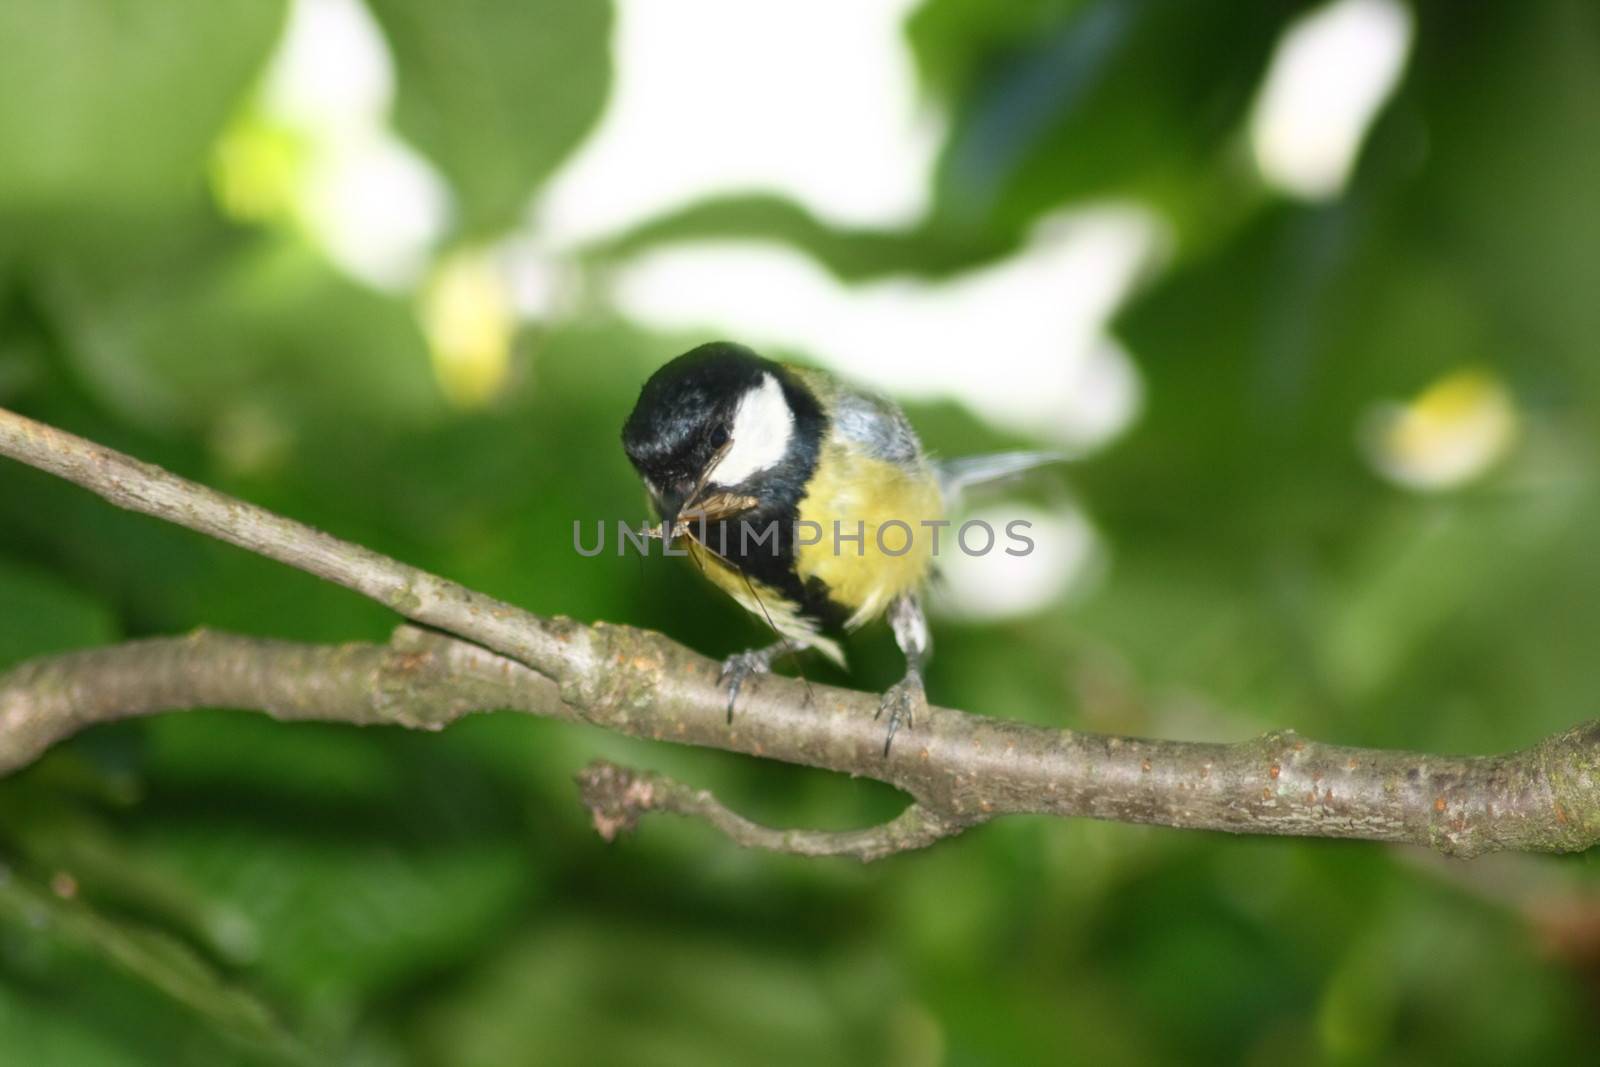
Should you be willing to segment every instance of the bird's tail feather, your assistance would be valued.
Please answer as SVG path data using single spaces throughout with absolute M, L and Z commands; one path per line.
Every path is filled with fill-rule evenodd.
M 940 487 L 947 506 L 953 505 L 972 487 L 993 483 L 1042 466 L 1069 461 L 1074 457 L 1064 452 L 1040 451 L 1017 451 L 985 454 L 941 460 L 935 464 Z

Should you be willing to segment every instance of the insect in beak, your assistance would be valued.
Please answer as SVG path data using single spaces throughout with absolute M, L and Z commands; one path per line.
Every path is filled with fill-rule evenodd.
M 755 508 L 760 501 L 755 497 L 725 492 L 719 492 L 704 495 L 692 505 L 680 513 L 680 525 L 686 525 L 690 522 L 715 522 L 734 517 Z

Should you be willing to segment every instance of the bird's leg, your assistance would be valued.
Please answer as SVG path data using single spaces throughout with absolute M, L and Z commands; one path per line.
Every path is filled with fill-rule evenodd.
M 786 640 L 781 640 L 774 644 L 763 648 L 749 650 L 730 656 L 723 661 L 720 682 L 727 687 L 728 697 L 727 709 L 728 723 L 732 722 L 734 705 L 738 694 L 745 681 L 753 675 L 769 673 L 775 660 L 786 653 L 796 650 L 797 646 Z
M 876 718 L 888 711 L 889 719 L 883 754 L 887 758 L 894 737 L 902 722 L 909 728 L 913 727 L 917 715 L 927 707 L 923 678 L 923 672 L 931 651 L 931 641 L 927 621 L 918 597 L 909 594 L 898 598 L 890 605 L 888 616 L 897 643 L 906 658 L 907 669 L 904 678 L 884 693 Z

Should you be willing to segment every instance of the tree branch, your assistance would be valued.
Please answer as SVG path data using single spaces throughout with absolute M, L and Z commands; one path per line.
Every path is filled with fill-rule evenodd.
M 885 758 L 873 695 L 818 685 L 809 701 L 799 681 L 768 675 L 748 683 L 730 727 L 716 664 L 657 634 L 602 623 L 591 626 L 537 616 L 13 413 L 0 410 L 0 453 L 74 481 L 115 504 L 203 532 L 346 586 L 461 641 L 404 627 L 390 645 L 310 646 L 206 634 L 138 642 L 35 660 L 0 676 L 0 774 L 22 766 L 56 741 L 91 723 L 170 709 L 212 706 L 259 708 L 277 716 L 438 728 L 470 710 L 504 707 L 597 725 L 629 735 L 722 749 L 873 778 L 898 786 L 916 800 L 903 816 L 882 827 L 840 835 L 783 832 L 754 826 L 703 794 L 657 777 L 612 772 L 613 786 L 594 785 L 589 799 L 620 828 L 646 810 L 668 810 L 705 819 L 743 845 L 869 858 L 926 843 L 1002 813 L 1039 813 L 1222 831 L 1418 843 L 1461 856 L 1496 850 L 1578 851 L 1600 842 L 1600 721 L 1581 725 L 1515 754 L 1484 757 L 1448 757 L 1317 744 L 1285 731 L 1233 745 L 1146 740 L 1055 730 L 933 707 Z

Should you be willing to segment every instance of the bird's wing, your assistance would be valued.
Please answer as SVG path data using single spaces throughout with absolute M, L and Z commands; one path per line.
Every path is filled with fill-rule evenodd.
M 1018 451 L 983 454 L 935 461 L 935 467 L 946 507 L 953 508 L 967 490 L 975 486 L 993 483 L 1042 466 L 1068 461 L 1074 457 L 1064 452 L 1038 451 Z
M 925 462 L 920 441 L 906 416 L 893 401 L 877 393 L 845 384 L 823 371 L 790 365 L 786 368 L 798 377 L 820 401 L 828 413 L 832 433 L 870 457 L 908 468 L 917 468 Z
M 834 432 L 861 448 L 867 455 L 905 468 L 917 468 L 924 462 L 921 444 L 909 421 L 897 405 L 879 395 L 851 390 L 841 391 L 834 397 L 831 411 Z

